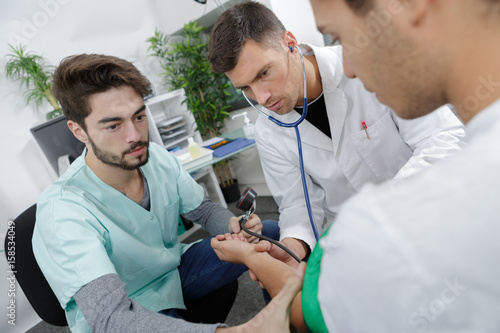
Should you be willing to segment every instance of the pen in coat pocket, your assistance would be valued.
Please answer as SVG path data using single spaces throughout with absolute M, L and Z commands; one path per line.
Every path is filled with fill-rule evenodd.
M 367 131 L 367 126 L 365 122 L 362 122 L 362 127 L 366 134 L 367 139 L 370 140 L 370 137 Z

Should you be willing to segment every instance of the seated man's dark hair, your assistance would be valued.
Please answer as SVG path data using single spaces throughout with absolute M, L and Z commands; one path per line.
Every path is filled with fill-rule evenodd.
M 94 94 L 108 91 L 113 88 L 117 88 L 125 86 L 130 86 L 142 97 L 147 96 L 151 85 L 148 79 L 130 62 L 116 57 L 96 54 L 81 54 L 67 57 L 63 59 L 58 67 L 55 71 L 53 78 L 53 91 L 55 96 L 61 104 L 66 119 L 74 121 L 86 130 L 84 121 L 91 111 L 89 103 L 89 97 Z

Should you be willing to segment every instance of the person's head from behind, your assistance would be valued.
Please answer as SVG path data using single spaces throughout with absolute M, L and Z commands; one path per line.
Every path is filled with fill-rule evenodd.
M 466 96 L 459 96 L 459 89 L 453 89 L 461 84 L 465 86 L 472 82 L 459 82 L 463 80 L 471 80 L 466 71 L 474 69 L 477 56 L 472 56 L 467 52 L 478 46 L 478 34 L 484 34 L 487 30 L 498 35 L 500 18 L 498 12 L 500 0 L 410 0 L 310 0 L 318 28 L 322 33 L 331 35 L 341 43 L 343 47 L 345 70 L 347 76 L 360 78 L 368 90 L 376 92 L 379 99 L 391 107 L 403 118 L 414 118 L 428 113 L 446 103 L 460 104 Z M 458 111 L 465 122 L 475 110 L 463 112 Z
M 70 129 L 77 138 L 86 144 L 88 151 L 87 157 L 106 164 L 128 170 L 133 170 L 147 162 L 148 154 L 148 125 L 143 98 L 147 95 L 150 88 L 150 83 L 133 64 L 125 60 L 111 56 L 92 54 L 82 54 L 64 58 L 55 71 L 53 79 L 53 89 L 55 97 L 59 100 Z
M 247 96 L 255 100 L 260 104 L 280 114 L 289 112 L 298 101 L 302 101 L 302 65 L 296 49 L 291 51 L 289 47 L 296 47 L 297 41 L 291 32 L 287 31 L 281 22 L 272 11 L 262 4 L 251 2 L 247 2 L 230 8 L 220 15 L 212 29 L 210 38 L 208 59 L 215 73 L 225 73 L 237 89 L 241 89 Z

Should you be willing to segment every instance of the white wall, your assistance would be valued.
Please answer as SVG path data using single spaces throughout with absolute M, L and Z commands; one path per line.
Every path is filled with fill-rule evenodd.
M 146 55 L 148 44 L 144 41 L 152 36 L 156 27 L 168 34 L 182 28 L 183 24 L 199 17 L 215 8 L 215 1 L 208 0 L 206 6 L 187 0 L 86 0 L 25 0 L 21 1 L 1 1 L 0 6 L 0 110 L 2 117 L 0 124 L 0 236 L 3 241 L 8 221 L 16 216 L 36 201 L 41 192 L 53 180 L 28 129 L 45 121 L 44 113 L 50 110 L 49 105 L 43 105 L 39 113 L 34 107 L 24 105 L 22 93 L 17 84 L 6 79 L 4 70 L 9 43 L 26 45 L 28 50 L 45 56 L 52 65 L 56 65 L 66 56 L 81 53 L 100 53 L 113 55 L 133 61 L 141 71 L 148 76 L 159 93 L 164 92 L 158 73 L 159 69 L 155 59 Z M 321 36 L 315 29 L 308 0 L 261 0 L 276 12 L 278 16 L 300 41 L 310 42 L 317 45 L 323 45 Z M 4 314 L 8 301 L 7 266 L 4 255 L 0 254 L 0 310 L 0 332 L 23 332 L 40 320 L 32 311 L 20 289 L 16 289 L 16 326 L 9 325 Z M 264 183 L 256 149 L 252 149 L 238 159 L 235 164 L 236 177 L 241 177 L 244 183 Z M 232 130 L 242 125 L 242 118 L 227 122 L 227 129 Z M 246 108 L 252 120 L 256 119 L 256 111 Z

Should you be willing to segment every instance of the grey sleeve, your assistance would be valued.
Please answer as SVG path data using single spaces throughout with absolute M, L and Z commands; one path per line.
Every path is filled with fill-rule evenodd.
M 227 209 L 220 206 L 214 203 L 210 199 L 205 199 L 198 208 L 188 213 L 181 215 L 185 218 L 191 221 L 199 224 L 207 231 L 214 236 L 219 234 L 223 234 L 229 232 L 228 225 L 229 227 L 229 221 L 231 217 L 236 216 Z
M 83 314 L 90 327 L 92 332 L 158 332 L 213 333 L 220 324 L 196 324 L 192 323 L 148 310 L 134 300 L 129 299 L 125 289 L 125 285 L 116 274 L 107 274 L 92 281 L 80 289 L 74 296 L 77 305 Z

